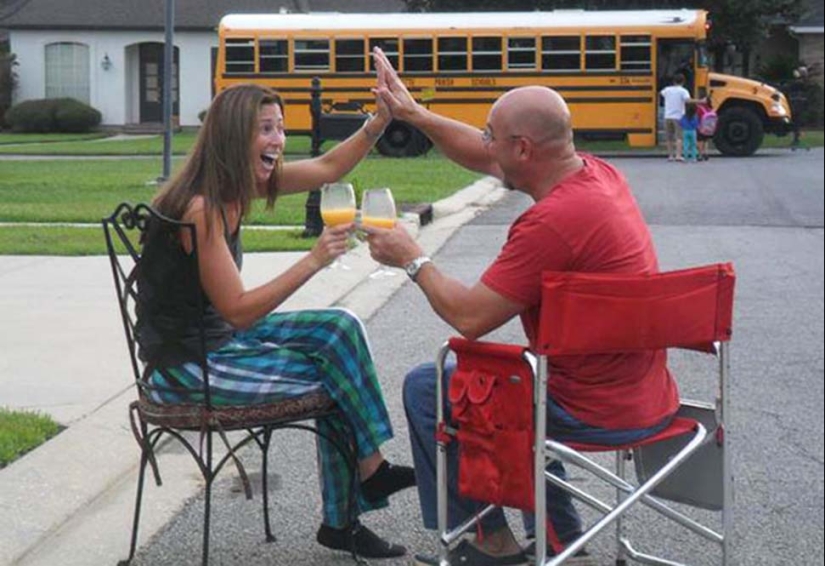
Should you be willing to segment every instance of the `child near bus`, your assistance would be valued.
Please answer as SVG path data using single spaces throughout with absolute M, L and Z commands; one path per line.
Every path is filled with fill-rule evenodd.
M 706 161 L 709 159 L 708 150 L 708 144 L 715 134 L 718 120 L 718 117 L 712 106 L 712 101 L 710 95 L 697 104 L 697 114 L 699 121 L 697 132 L 698 161 Z
M 685 106 L 685 113 L 679 121 L 679 125 L 682 132 L 682 156 L 685 161 L 695 162 L 698 160 L 697 137 L 697 130 L 699 126 L 699 117 L 697 111 L 697 103 L 693 101 L 688 101 Z

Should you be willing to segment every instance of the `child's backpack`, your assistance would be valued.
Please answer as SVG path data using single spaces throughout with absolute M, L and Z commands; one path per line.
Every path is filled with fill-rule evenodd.
M 718 115 L 713 109 L 705 108 L 701 113 L 699 121 L 698 132 L 705 136 L 713 136 L 717 128 L 718 119 Z

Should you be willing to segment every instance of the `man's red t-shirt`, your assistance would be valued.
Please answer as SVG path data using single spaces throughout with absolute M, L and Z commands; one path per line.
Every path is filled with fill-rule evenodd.
M 525 211 L 510 228 L 508 239 L 498 257 L 483 275 L 481 281 L 494 291 L 527 307 L 520 317 L 530 345 L 535 345 L 541 298 L 541 275 L 543 271 L 564 271 L 650 274 L 658 272 L 657 258 L 648 228 L 623 175 L 606 162 L 588 155 L 581 155 L 585 163 L 583 168 L 554 187 L 550 194 Z M 650 427 L 676 412 L 679 403 L 677 387 L 666 366 L 666 351 L 643 353 L 557 357 L 549 359 L 551 376 L 548 386 L 549 395 L 573 416 L 589 425 L 612 429 L 633 429 Z

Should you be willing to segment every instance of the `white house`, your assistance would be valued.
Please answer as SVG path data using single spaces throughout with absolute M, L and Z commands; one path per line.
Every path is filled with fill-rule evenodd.
M 158 127 L 162 121 L 162 97 L 164 30 L 166 0 L 120 0 L 104 3 L 94 0 L 13 0 L 11 9 L 5 9 L 0 27 L 7 30 L 11 52 L 17 55 L 18 86 L 12 101 L 69 96 L 87 103 L 102 112 L 102 125 L 113 127 Z M 198 114 L 208 106 L 212 96 L 212 71 L 218 43 L 216 30 L 222 16 L 228 13 L 307 12 L 400 12 L 406 8 L 402 0 L 175 0 L 174 5 L 174 114 L 182 127 L 199 125 Z

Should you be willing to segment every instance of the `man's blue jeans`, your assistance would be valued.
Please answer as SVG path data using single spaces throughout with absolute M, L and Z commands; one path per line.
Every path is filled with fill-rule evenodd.
M 437 375 L 434 363 L 418 365 L 406 376 L 403 393 L 404 405 L 408 423 L 422 515 L 424 526 L 429 529 L 437 529 L 436 439 L 436 383 Z M 558 440 L 574 440 L 613 445 L 624 444 L 657 432 L 667 426 L 669 419 L 649 429 L 622 430 L 610 430 L 591 427 L 576 420 L 548 398 L 548 435 Z M 561 542 L 568 543 L 581 534 L 581 521 L 568 493 L 548 483 L 546 491 L 548 516 Z M 448 512 L 449 528 L 454 528 L 483 509 L 486 505 L 459 497 L 457 489 L 457 474 L 453 473 L 448 478 Z M 481 523 L 485 532 L 494 532 L 508 525 L 503 510 L 499 508 L 487 515 Z M 448 470 L 456 471 L 458 462 L 457 443 L 452 443 L 447 446 Z M 560 478 L 566 479 L 564 467 L 559 461 L 553 461 L 548 467 L 549 471 Z M 528 536 L 534 536 L 534 519 L 532 515 L 524 513 L 525 530 Z M 445 392 L 455 366 L 448 363 L 445 372 Z

